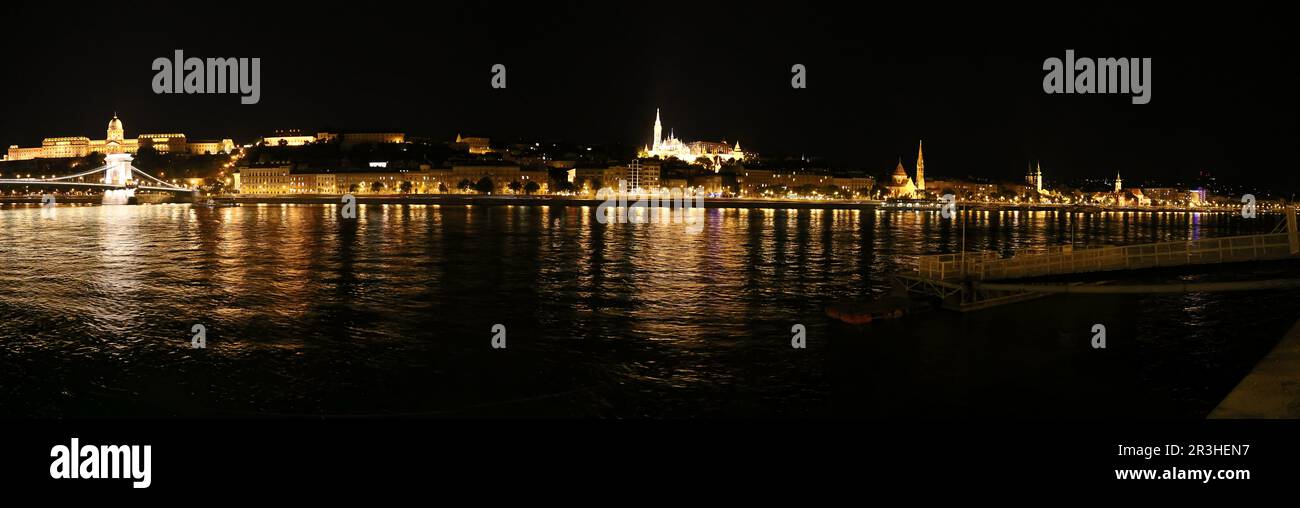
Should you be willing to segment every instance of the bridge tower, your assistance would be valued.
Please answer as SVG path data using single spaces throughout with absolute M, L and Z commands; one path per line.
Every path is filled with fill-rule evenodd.
M 119 187 L 126 187 L 132 179 L 132 170 L 130 164 L 133 158 L 131 155 L 124 153 L 114 153 L 106 155 L 106 159 L 107 169 L 105 170 L 103 183 Z

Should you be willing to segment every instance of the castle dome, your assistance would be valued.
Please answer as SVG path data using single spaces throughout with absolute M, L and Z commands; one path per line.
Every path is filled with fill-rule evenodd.
M 108 127 L 109 130 L 124 130 L 122 124 L 121 120 L 120 120 L 115 113 L 113 117 L 109 122 Z

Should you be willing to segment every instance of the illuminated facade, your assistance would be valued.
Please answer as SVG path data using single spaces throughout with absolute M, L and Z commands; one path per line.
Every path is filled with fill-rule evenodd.
M 530 182 L 538 183 L 538 193 L 549 192 L 548 171 L 529 170 L 513 165 L 461 165 L 445 168 L 402 169 L 387 171 L 312 169 L 295 170 L 286 164 L 266 166 L 241 167 L 234 173 L 235 191 L 247 195 L 340 194 L 346 193 L 373 194 L 402 194 L 404 185 L 409 183 L 407 192 L 415 194 L 451 193 L 462 192 L 459 182 L 467 182 L 472 188 L 464 192 L 478 192 L 474 187 L 483 177 L 492 182 L 493 193 L 500 194 L 512 193 L 511 182 L 518 182 L 521 190 Z
M 400 132 L 347 132 L 337 136 L 340 141 L 342 147 L 346 148 L 362 144 L 371 144 L 394 143 L 399 144 L 405 142 L 405 134 Z
M 222 139 L 220 140 L 196 140 L 188 142 L 188 149 L 189 153 L 197 155 L 205 155 L 228 154 L 234 152 L 235 146 L 232 139 Z
M 1041 163 L 1036 163 L 1036 170 L 1028 171 L 1026 174 L 1025 180 L 1027 185 L 1038 192 L 1042 192 L 1043 183 L 1042 178 Z
M 11 145 L 4 160 L 26 160 L 40 158 L 63 158 L 84 157 L 94 152 L 106 155 L 123 153 L 135 154 L 141 146 L 149 146 L 161 153 L 181 153 L 204 154 L 230 153 L 235 148 L 232 139 L 224 139 L 217 141 L 206 141 L 190 144 L 185 135 L 179 133 L 143 134 L 131 139 L 126 138 L 122 121 L 115 114 L 108 124 L 105 140 L 93 140 L 87 137 L 55 137 L 43 139 L 41 146 L 27 148 Z
M 301 146 L 313 143 L 319 139 L 318 136 L 306 135 L 276 135 L 272 136 L 262 137 L 261 144 L 268 146 Z
M 485 154 L 491 152 L 490 142 L 490 138 L 482 137 L 463 137 L 458 134 L 455 143 L 464 146 L 470 154 Z
M 733 146 L 728 146 L 725 142 L 721 143 L 699 141 L 695 142 L 686 142 L 675 137 L 671 130 L 666 138 L 663 135 L 663 129 L 658 108 L 653 128 L 653 143 L 644 147 L 640 152 L 639 156 L 645 158 L 652 158 L 657 157 L 662 159 L 675 158 L 692 164 L 701 158 L 709 160 L 708 166 L 716 169 L 724 162 L 740 161 L 745 159 L 745 154 L 737 141 Z
M 917 196 L 917 187 L 911 178 L 907 173 L 900 159 L 896 167 L 890 178 L 890 183 L 885 187 L 887 197 L 894 198 L 912 198 Z
M 759 196 L 782 197 L 771 189 L 779 190 L 783 187 L 786 192 L 791 192 L 795 189 L 805 186 L 823 187 L 834 184 L 835 177 L 822 173 L 796 170 L 784 171 L 761 169 L 745 169 L 736 176 L 741 194 L 747 196 Z

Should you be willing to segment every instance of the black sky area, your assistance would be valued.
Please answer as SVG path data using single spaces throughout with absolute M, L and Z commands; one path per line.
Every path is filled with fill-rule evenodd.
M 1200 171 L 1276 190 L 1299 187 L 1290 160 L 1295 114 L 1296 61 L 1288 14 L 1266 10 L 1202 12 L 1193 7 L 1161 6 L 1157 14 L 1142 13 L 1125 4 L 1076 6 L 1053 12 L 1038 6 L 888 8 L 865 4 L 780 5 L 694 2 L 664 10 L 661 3 L 541 3 L 431 3 L 316 6 L 127 4 L 114 11 L 12 7 L 10 20 L 50 16 L 0 33 L 7 59 L 0 143 L 36 146 L 44 136 L 79 135 L 102 138 L 108 117 L 118 111 L 130 137 L 143 132 L 183 132 L 193 139 L 231 137 L 243 143 L 277 129 L 401 129 L 413 135 L 452 140 L 457 133 L 491 136 L 495 141 L 529 139 L 640 146 L 650 141 L 654 110 L 661 107 L 664 124 L 686 140 L 728 140 L 765 154 L 816 155 L 838 168 L 886 173 L 901 156 L 910 170 L 919 138 L 925 140 L 927 175 L 1019 179 L 1030 161 L 1040 160 L 1048 180 L 1111 176 L 1120 170 L 1129 181 L 1188 179 Z M 150 88 L 153 58 L 170 56 L 178 48 L 195 57 L 258 57 L 262 59 L 261 103 L 241 106 L 236 95 L 155 95 Z M 1152 101 L 1134 106 L 1127 95 L 1046 95 L 1042 90 L 1044 58 L 1063 57 L 1066 48 L 1086 57 L 1152 57 Z M 798 62 L 808 67 L 808 89 L 792 90 L 790 67 Z M 491 89 L 491 65 L 506 64 L 508 88 Z

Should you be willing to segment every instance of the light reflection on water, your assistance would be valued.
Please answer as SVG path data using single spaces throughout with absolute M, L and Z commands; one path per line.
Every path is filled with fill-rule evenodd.
M 859 329 L 831 323 L 822 313 L 826 304 L 888 291 L 890 273 L 910 267 L 918 255 L 954 252 L 966 248 L 1011 253 L 1074 241 L 1081 246 L 1173 240 L 1271 230 L 1274 219 L 1250 222 L 1228 215 L 1113 213 L 1076 216 L 1051 212 L 967 212 L 965 228 L 940 219 L 937 212 L 840 210 L 712 209 L 697 211 L 704 223 L 699 233 L 677 224 L 599 224 L 591 207 L 362 205 L 356 221 L 340 221 L 334 206 L 264 205 L 212 209 L 186 205 L 37 207 L 0 205 L 0 399 L 6 415 L 223 414 L 513 414 L 612 415 L 616 416 L 1090 414 L 1105 410 L 1194 416 L 1224 392 L 1296 317 L 1295 306 L 1260 310 L 1258 295 L 1191 295 L 1172 297 L 1058 297 L 966 316 L 935 312 Z M 1099 358 L 1076 335 L 1105 320 L 1117 345 Z M 795 352 L 788 347 L 792 323 L 808 326 L 809 349 Z M 488 345 L 493 323 L 507 325 L 509 349 L 495 352 Z M 191 325 L 206 325 L 208 350 L 188 350 Z M 1259 333 L 1233 341 L 1215 339 L 1239 324 Z

